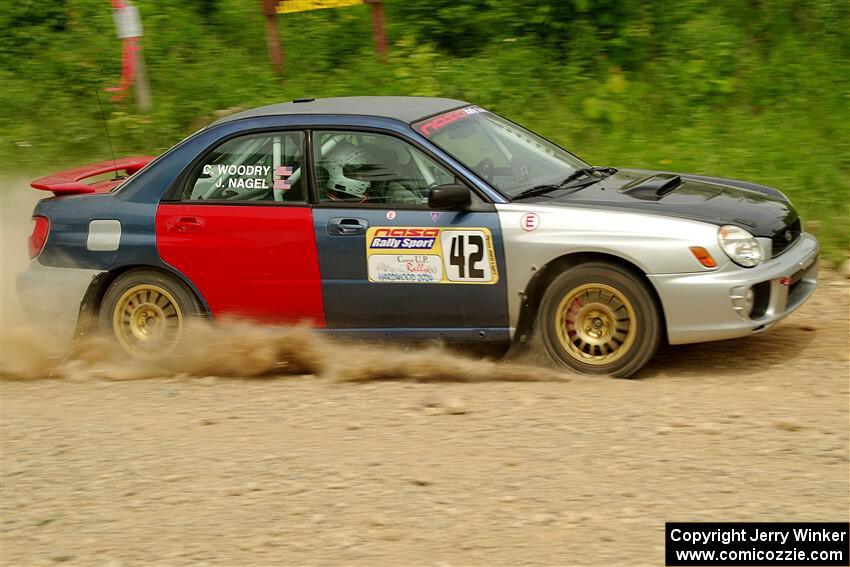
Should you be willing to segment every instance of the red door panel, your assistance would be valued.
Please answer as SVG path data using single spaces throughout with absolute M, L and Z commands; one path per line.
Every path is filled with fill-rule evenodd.
M 319 267 L 311 210 L 307 207 L 204 205 L 191 204 L 161 204 L 157 210 L 156 225 L 157 248 L 161 258 L 192 281 L 204 298 L 215 316 L 230 315 L 245 317 L 267 323 L 294 323 L 307 320 L 315 326 L 324 326 L 324 315 Z

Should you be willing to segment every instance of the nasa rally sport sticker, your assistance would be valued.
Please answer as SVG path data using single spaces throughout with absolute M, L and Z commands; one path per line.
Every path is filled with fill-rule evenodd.
M 539 217 L 536 213 L 530 212 L 531 213 L 526 213 L 522 216 L 520 221 L 520 225 L 522 229 L 529 232 L 537 229 L 539 225 L 540 221 Z
M 371 227 L 366 231 L 367 263 L 369 281 L 379 283 L 444 283 L 467 284 L 495 284 L 499 279 L 490 230 L 482 227 L 458 228 L 414 227 Z

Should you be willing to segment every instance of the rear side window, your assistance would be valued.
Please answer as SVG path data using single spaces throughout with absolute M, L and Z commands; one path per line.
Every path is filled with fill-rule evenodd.
M 281 132 L 250 135 L 234 138 L 222 143 L 209 153 L 195 170 L 182 196 L 182 201 L 245 201 L 295 203 L 305 203 L 303 160 L 304 137 L 301 132 Z

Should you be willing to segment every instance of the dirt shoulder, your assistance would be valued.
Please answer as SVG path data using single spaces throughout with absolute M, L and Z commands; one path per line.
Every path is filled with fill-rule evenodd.
M 255 378 L 173 377 L 126 381 L 95 378 L 4 381 L 0 398 L 2 444 L 0 522 L 0 564 L 5 565 L 389 565 L 661 565 L 664 521 L 848 520 L 848 346 L 848 281 L 826 272 L 814 298 L 802 310 L 771 331 L 741 340 L 665 349 L 641 380 L 575 378 L 567 382 L 368 381 L 349 384 L 312 376 Z

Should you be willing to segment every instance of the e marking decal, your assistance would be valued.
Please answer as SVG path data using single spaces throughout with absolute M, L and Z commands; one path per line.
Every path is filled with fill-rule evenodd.
M 520 225 L 522 229 L 528 232 L 533 231 L 537 229 L 540 223 L 540 218 L 536 213 L 530 212 L 523 215 L 520 221 Z

